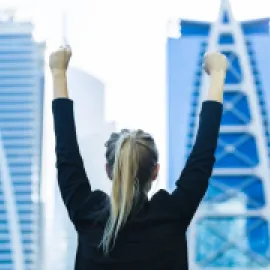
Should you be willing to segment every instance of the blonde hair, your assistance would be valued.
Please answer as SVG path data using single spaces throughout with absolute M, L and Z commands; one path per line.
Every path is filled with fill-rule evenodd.
M 113 246 L 120 230 L 126 223 L 133 209 L 137 204 L 141 195 L 147 193 L 151 186 L 151 179 L 153 171 L 158 160 L 158 155 L 155 143 L 151 136 L 141 130 L 130 131 L 126 129 L 118 133 L 113 133 L 106 145 L 107 147 L 106 157 L 110 170 L 110 177 L 112 180 L 112 190 L 110 200 L 110 214 L 106 225 L 101 243 L 104 253 L 108 254 L 110 250 Z

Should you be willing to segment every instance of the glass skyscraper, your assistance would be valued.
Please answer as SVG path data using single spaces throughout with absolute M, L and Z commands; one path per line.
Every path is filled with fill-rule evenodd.
M 34 26 L 29 22 L 20 22 L 10 18 L 0 18 L 0 270 L 20 270 L 41 269 L 40 261 L 41 233 L 42 228 L 40 202 L 40 187 L 41 153 L 43 121 L 44 58 L 44 44 L 35 42 L 32 35 Z
M 270 219 L 270 187 L 269 148 L 270 142 L 268 117 L 269 113 L 270 87 L 270 53 L 269 18 L 239 23 L 234 20 L 228 0 L 223 0 L 218 18 L 216 23 L 181 21 L 181 38 L 168 40 L 168 75 L 169 129 L 169 175 L 171 188 L 179 175 L 180 167 L 184 165 L 184 158 L 181 158 L 183 152 L 189 153 L 192 147 L 197 127 L 197 121 L 201 103 L 204 98 L 208 82 L 202 72 L 202 62 L 205 51 L 221 51 L 228 57 L 229 65 L 225 84 L 224 103 L 224 109 L 216 157 L 216 163 L 207 193 L 188 231 L 190 266 L 191 270 L 210 269 L 233 269 L 238 270 L 257 269 L 270 269 L 269 223 Z

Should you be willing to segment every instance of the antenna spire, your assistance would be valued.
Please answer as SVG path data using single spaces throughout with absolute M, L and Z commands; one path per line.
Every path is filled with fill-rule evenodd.
M 67 32 L 67 15 L 65 10 L 63 10 L 62 15 L 62 45 L 64 46 L 68 45 Z

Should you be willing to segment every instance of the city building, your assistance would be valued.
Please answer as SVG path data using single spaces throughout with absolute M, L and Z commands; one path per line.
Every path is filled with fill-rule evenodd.
M 42 236 L 42 221 L 41 217 L 42 209 L 40 201 L 41 147 L 42 143 L 43 103 L 44 75 L 44 44 L 35 42 L 32 36 L 34 26 L 29 22 L 20 22 L 13 19 L 11 14 L 1 13 L 0 18 L 0 269 L 5 270 L 11 269 L 22 270 L 39 269 L 42 249 Z
M 108 193 L 110 190 L 110 182 L 107 178 L 105 171 L 105 149 L 104 144 L 111 134 L 115 129 L 114 123 L 106 122 L 105 115 L 105 92 L 104 85 L 101 81 L 84 71 L 77 68 L 71 67 L 68 71 L 68 85 L 70 97 L 74 102 L 74 110 L 78 141 L 87 174 L 93 189 L 100 189 Z M 54 177 L 53 198 L 52 220 L 47 232 L 48 237 L 46 262 L 48 263 L 46 269 L 55 270 L 74 270 L 75 256 L 77 245 L 77 237 L 74 227 L 69 218 L 61 197 L 57 183 L 56 177 Z M 54 145 L 48 142 L 47 145 L 50 149 L 47 156 L 48 162 L 54 166 L 52 161 L 54 154 Z M 44 139 L 50 141 L 50 138 L 53 134 Z M 53 251 L 51 248 L 52 242 L 54 246 Z M 57 174 L 50 172 L 54 176 Z
M 169 158 L 169 182 L 172 189 L 188 154 L 190 153 L 196 133 L 198 117 L 208 84 L 207 76 L 202 71 L 202 62 L 205 51 L 221 51 L 227 56 L 229 64 L 225 85 L 224 102 L 224 109 L 216 157 L 216 162 L 208 191 L 188 231 L 190 269 L 236 269 L 270 269 L 269 225 L 270 219 L 270 212 L 269 129 L 268 116 L 269 112 L 270 84 L 269 70 L 270 66 L 270 52 L 269 19 L 265 18 L 251 21 L 241 22 L 234 20 L 232 11 L 228 0 L 223 0 L 221 6 L 217 21 L 215 23 L 181 20 L 181 37 L 168 39 L 168 70 Z

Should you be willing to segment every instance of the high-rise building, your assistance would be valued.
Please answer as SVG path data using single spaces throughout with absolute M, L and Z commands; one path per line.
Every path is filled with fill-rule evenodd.
M 30 22 L 19 22 L 10 17 L 0 17 L 0 269 L 28 270 L 33 269 L 39 269 L 40 259 L 41 234 L 40 212 L 40 183 L 43 106 L 44 65 L 44 44 L 36 43 L 32 38 L 33 26 Z
M 74 111 L 78 140 L 81 153 L 89 180 L 93 189 L 100 189 L 109 193 L 111 183 L 107 178 L 105 170 L 105 150 L 104 143 L 115 129 L 114 123 L 106 122 L 105 115 L 105 93 L 104 84 L 98 79 L 79 69 L 71 67 L 68 72 L 68 85 L 70 97 L 74 102 Z M 69 219 L 60 194 L 56 179 L 55 177 L 54 196 L 53 222 L 50 226 L 47 254 L 47 269 L 54 270 L 70 270 L 74 269 L 75 257 L 77 245 L 77 237 L 74 227 Z M 51 160 L 54 155 L 54 146 L 49 143 L 46 145 L 52 150 L 48 152 L 47 158 Z M 50 249 L 52 241 L 54 243 L 54 250 Z M 56 254 L 55 249 L 59 250 Z
M 269 18 L 243 22 L 238 22 L 234 20 L 228 0 L 223 0 L 216 23 L 181 21 L 181 37 L 177 39 L 168 39 L 169 132 L 169 158 L 170 166 L 169 177 L 171 188 L 177 178 L 180 170 L 178 164 L 184 165 L 184 160 L 182 153 L 187 149 L 187 155 L 190 152 L 196 132 L 198 115 L 207 86 L 207 80 L 203 74 L 201 65 L 205 51 L 221 51 L 228 57 L 229 65 L 225 83 L 224 104 L 224 109 L 216 157 L 216 162 L 208 191 L 188 231 L 190 263 L 190 269 L 236 269 L 270 269 L 270 248 L 269 244 L 270 212 L 269 127 L 268 123 L 270 88 L 270 51 Z M 183 145 L 183 135 L 187 138 Z

